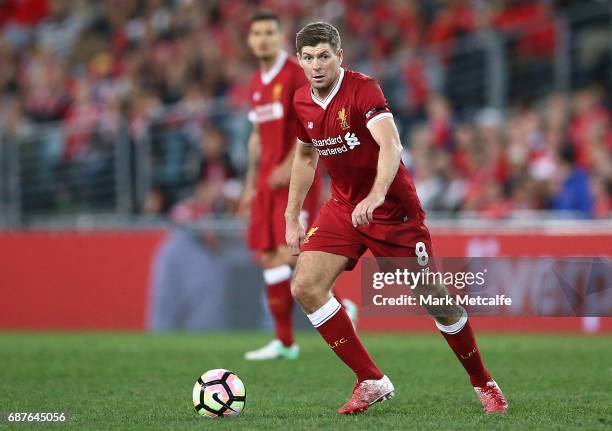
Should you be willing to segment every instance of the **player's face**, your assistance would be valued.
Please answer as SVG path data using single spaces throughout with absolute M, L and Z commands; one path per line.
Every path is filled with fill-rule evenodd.
M 298 60 L 306 75 L 312 87 L 318 90 L 324 90 L 331 87 L 338 75 L 343 57 L 343 53 L 342 49 L 336 51 L 327 43 L 321 43 L 315 46 L 306 46 L 302 48 L 301 53 L 298 53 Z
M 261 60 L 271 59 L 277 56 L 280 52 L 282 41 L 282 35 L 278 23 L 274 20 L 263 20 L 252 23 L 250 29 L 248 37 L 248 44 L 255 56 Z

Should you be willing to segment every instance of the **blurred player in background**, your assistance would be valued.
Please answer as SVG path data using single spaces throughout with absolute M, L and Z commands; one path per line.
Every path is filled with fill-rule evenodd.
M 294 58 L 281 49 L 284 39 L 279 18 L 275 13 L 261 12 L 252 17 L 248 39 L 248 44 L 261 66 L 251 79 L 250 88 L 252 108 L 248 115 L 253 127 L 248 143 L 249 161 L 245 189 L 240 205 L 240 212 L 244 215 L 250 211 L 250 221 L 248 233 L 248 244 L 250 249 L 257 254 L 267 288 L 268 304 L 275 324 L 276 339 L 260 349 L 246 353 L 245 358 L 249 360 L 261 360 L 281 358 L 294 359 L 299 356 L 299 347 L 294 343 L 292 323 L 293 300 L 290 290 L 290 282 L 295 260 L 286 246 L 284 212 L 286 208 L 291 167 L 296 144 L 295 115 L 292 108 L 293 95 L 296 89 L 307 84 L 304 74 Z M 299 216 L 304 226 L 309 226 L 319 206 L 321 186 L 320 176 L 316 175 L 311 189 Z
M 400 160 L 402 147 L 394 121 L 386 100 L 376 81 L 367 76 L 341 67 L 343 57 L 338 30 L 327 23 L 314 23 L 306 26 L 296 36 L 297 57 L 311 86 L 301 87 L 294 95 L 294 107 L 297 118 L 298 147 L 293 165 L 286 217 L 287 241 L 293 252 L 299 255 L 292 286 L 293 295 L 307 314 L 310 320 L 337 356 L 356 373 L 357 380 L 352 397 L 338 412 L 348 414 L 366 410 L 371 404 L 391 398 L 394 394 L 394 386 L 375 364 L 356 334 L 347 314 L 330 292 L 338 276 L 346 269 L 351 269 L 368 248 L 375 257 L 383 259 L 396 257 L 415 258 L 420 268 L 434 268 L 430 235 L 424 223 L 425 216 L 409 173 Z M 461 306 L 451 305 L 442 307 L 428 306 L 427 310 L 468 374 L 472 384 L 486 412 L 505 412 L 508 404 L 501 391 L 484 366 L 466 312 Z M 332 197 L 322 208 L 307 234 L 299 219 L 300 210 L 315 176 L 319 156 L 323 161 L 332 180 Z M 449 296 L 443 285 L 416 286 L 415 292 L 419 295 Z

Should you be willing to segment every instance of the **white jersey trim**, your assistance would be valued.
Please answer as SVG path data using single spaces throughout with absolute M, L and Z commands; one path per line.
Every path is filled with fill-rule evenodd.
M 312 143 L 306 142 L 303 141 L 298 138 L 297 139 L 297 140 L 300 145 L 307 146 L 312 146 Z
M 343 80 L 344 74 L 344 68 L 340 67 L 340 76 L 336 84 L 330 93 L 322 100 L 315 96 L 312 87 L 310 91 L 313 102 L 320 106 L 324 111 L 331 102 L 339 90 Z
M 283 49 L 279 54 L 279 55 L 275 63 L 269 71 L 265 72 L 261 72 L 260 77 L 261 80 L 264 85 L 268 85 L 280 72 L 285 64 L 288 57 L 288 55 Z
M 367 121 L 366 126 L 369 129 L 372 125 L 381 120 L 385 118 L 389 118 L 393 119 L 393 114 L 389 112 L 383 112 L 373 117 Z

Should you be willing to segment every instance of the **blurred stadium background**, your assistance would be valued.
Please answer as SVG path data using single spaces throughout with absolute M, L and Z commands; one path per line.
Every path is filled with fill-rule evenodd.
M 270 326 L 262 297 L 263 279 L 243 243 L 244 223 L 234 216 L 246 167 L 248 79 L 257 66 L 245 43 L 249 19 L 258 8 L 272 9 L 281 15 L 287 36 L 287 51 L 292 52 L 293 34 L 311 20 L 327 20 L 340 27 L 347 66 L 376 77 L 389 98 L 404 143 L 404 161 L 412 173 L 440 256 L 611 256 L 612 250 L 612 1 L 330 0 L 285 1 L 87 0 L 0 0 L 0 305 L 0 330 L 191 330 L 262 329 Z M 475 326 L 492 331 L 612 331 L 610 318 L 548 318 L 503 316 Z M 363 318 L 363 330 L 434 330 L 426 318 Z M 345 273 L 337 289 L 359 301 L 359 273 Z M 515 274 L 526 286 L 533 282 L 528 265 Z M 297 325 L 308 327 L 298 311 Z

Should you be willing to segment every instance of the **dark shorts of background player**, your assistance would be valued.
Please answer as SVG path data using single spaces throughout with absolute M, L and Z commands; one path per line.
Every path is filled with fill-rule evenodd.
M 350 258 L 346 270 L 352 270 L 361 256 L 369 249 L 381 267 L 386 263 L 384 258 L 409 258 L 415 270 L 422 269 L 417 263 L 415 248 L 420 241 L 424 244 L 428 259 L 427 267 L 431 270 L 435 271 L 433 248 L 429 232 L 423 221 L 414 222 L 409 220 L 392 224 L 372 223 L 366 226 L 353 227 L 350 214 L 331 198 L 321 209 L 312 226 L 316 231 L 306 238 L 300 251 L 321 251 L 340 255 Z M 388 259 L 388 265 L 394 266 L 395 259 Z M 394 268 L 386 268 L 383 270 L 391 270 Z
M 255 252 L 259 252 L 277 249 L 282 246 L 286 246 L 285 231 L 285 211 L 287 206 L 288 194 L 288 188 L 282 188 L 273 190 L 268 188 L 262 188 L 257 191 L 252 204 L 250 220 L 247 236 L 247 243 L 250 250 Z M 320 192 L 313 187 L 307 196 L 303 206 L 303 214 L 305 226 L 308 230 L 320 207 Z

